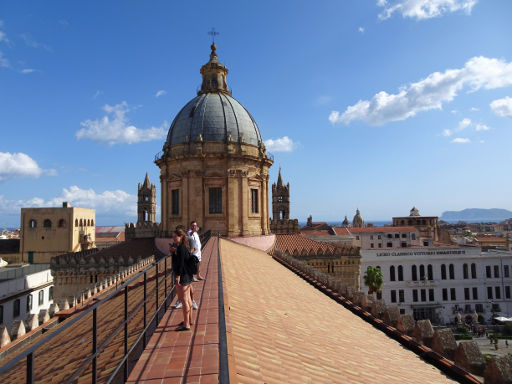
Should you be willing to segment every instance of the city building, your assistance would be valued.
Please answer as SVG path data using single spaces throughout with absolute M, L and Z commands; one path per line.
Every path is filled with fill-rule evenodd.
M 441 242 L 449 244 L 451 243 L 449 234 L 440 228 L 439 221 L 437 216 L 421 216 L 419 210 L 414 206 L 410 211 L 410 215 L 403 217 L 392 217 L 392 226 L 415 226 L 420 232 L 420 239 L 430 239 L 434 242 Z M 429 246 L 428 241 L 424 246 Z
M 431 241 L 426 238 L 425 243 L 420 244 L 420 235 L 419 230 L 415 227 L 410 226 L 398 227 L 389 227 L 364 227 L 360 228 L 356 227 L 348 228 L 333 228 L 337 236 L 343 236 L 345 231 L 352 240 L 352 245 L 359 247 L 362 249 L 375 249 L 418 247 L 422 245 L 425 246 L 431 245 Z
M 512 315 L 511 289 L 512 285 L 512 253 L 495 251 L 482 252 L 481 247 L 471 246 L 433 246 L 429 247 L 382 249 L 361 249 L 361 286 L 364 290 L 364 272 L 370 266 L 380 268 L 385 279 L 381 297 L 390 305 L 398 305 L 401 314 L 411 314 L 416 319 L 428 319 L 437 324 L 453 324 L 458 312 L 468 319 L 476 312 L 480 322 L 489 322 L 495 314 Z
M 29 314 L 39 314 L 40 311 L 48 309 L 53 302 L 53 279 L 51 273 L 49 264 L 36 264 L 34 265 L 26 265 L 19 267 L 5 267 L 0 269 L 0 324 L 9 329 L 14 320 L 25 320 Z
M 96 226 L 95 230 L 96 238 L 95 240 L 96 248 L 101 249 L 107 248 L 121 243 L 125 241 L 125 226 Z
M 270 228 L 272 233 L 280 234 L 295 233 L 299 233 L 299 228 L 298 219 L 290 219 L 289 215 L 290 213 L 290 187 L 289 183 L 284 185 L 281 174 L 281 168 L 279 171 L 277 183 L 272 183 L 272 210 L 273 216 L 270 222 Z
M 196 220 L 204 230 L 211 230 L 227 236 L 265 235 L 270 233 L 268 208 L 269 168 L 273 163 L 272 158 L 268 156 L 258 127 L 253 117 L 237 100 L 232 97 L 226 81 L 228 69 L 218 61 L 216 44 L 211 44 L 210 60 L 201 67 L 202 84 L 197 96 L 187 103 L 176 116 L 170 127 L 162 153 L 158 155 L 155 162 L 160 169 L 161 187 L 161 222 L 163 234 L 169 234 L 178 225 L 187 225 L 191 220 Z
M 95 241 L 95 209 L 71 207 L 69 203 L 63 202 L 62 207 L 52 208 L 21 208 L 21 240 L 20 244 L 21 262 L 26 263 L 49 263 L 51 258 L 61 254 L 86 250 L 94 247 Z

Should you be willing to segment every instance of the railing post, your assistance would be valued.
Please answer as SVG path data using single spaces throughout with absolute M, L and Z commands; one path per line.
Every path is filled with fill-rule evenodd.
M 144 272 L 144 277 L 143 292 L 144 296 L 143 297 L 144 317 L 144 329 L 146 329 L 147 321 L 146 317 L 146 313 L 147 291 L 147 274 L 148 273 Z M 146 334 L 144 330 L 143 344 L 144 350 L 146 346 Z
M 155 293 L 156 303 L 155 312 L 156 310 L 155 323 L 155 327 L 158 327 L 159 320 L 158 317 L 158 307 L 159 303 L 158 296 L 159 285 L 158 276 L 159 264 L 157 261 L 156 265 L 155 280 L 156 281 L 155 288 L 156 292 Z
M 124 315 L 124 356 L 126 356 L 128 352 L 128 324 L 127 320 L 128 316 L 128 285 L 125 286 Z M 128 359 L 125 360 L 124 371 L 124 382 L 126 382 L 128 378 Z
M 93 313 L 93 318 L 92 337 L 93 335 L 92 342 L 92 352 L 93 356 L 92 365 L 92 384 L 96 384 L 97 380 L 97 358 L 96 354 L 97 350 L 97 308 L 94 308 Z
M 34 371 L 33 356 L 33 352 L 27 355 L 27 359 L 26 370 L 27 368 L 26 376 L 26 380 L 27 384 L 32 384 L 34 380 Z
M 164 298 L 165 302 L 164 306 L 165 312 L 167 309 L 167 270 L 167 255 L 164 260 Z

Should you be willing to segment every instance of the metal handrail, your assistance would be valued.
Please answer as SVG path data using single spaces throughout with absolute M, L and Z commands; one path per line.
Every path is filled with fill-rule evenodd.
M 167 290 L 167 260 L 170 256 L 165 257 L 153 263 L 129 278 L 116 290 L 101 300 L 92 305 L 67 323 L 12 359 L 7 363 L 0 367 L 0 375 L 5 373 L 25 358 L 27 359 L 27 370 L 26 383 L 33 383 L 34 377 L 34 352 L 64 331 L 68 329 L 78 321 L 93 311 L 93 324 L 92 328 L 93 336 L 93 352 L 72 376 L 72 378 L 88 366 L 91 361 L 93 362 L 93 369 L 95 369 L 96 358 L 103 349 L 107 342 L 111 340 L 113 336 L 118 333 L 120 328 L 124 325 L 125 331 L 125 358 L 128 354 L 126 329 L 128 322 L 140 308 L 141 303 L 133 310 L 131 315 L 128 319 L 127 312 L 127 304 L 128 288 L 130 284 L 136 281 L 142 276 L 144 276 L 144 298 L 143 302 L 144 308 L 147 300 L 146 289 L 147 273 L 151 268 L 156 267 L 155 279 L 157 281 L 155 293 L 158 304 L 158 265 L 163 262 L 165 266 L 164 272 L 165 280 L 165 290 Z M 125 290 L 125 319 L 121 325 L 114 330 L 99 348 L 96 348 L 96 316 L 98 307 L 116 297 L 123 290 Z M 164 293 L 165 298 L 160 305 L 156 305 L 156 309 L 149 323 L 147 323 L 137 339 L 137 343 L 140 339 L 141 335 L 145 335 L 150 324 L 155 317 L 158 323 L 158 313 L 163 305 L 167 305 L 168 297 L 174 294 L 174 284 L 172 284 L 169 294 Z M 93 372 L 93 383 L 96 383 L 96 372 Z M 125 369 L 125 382 L 127 378 L 127 366 Z M 121 364 L 127 360 L 123 357 Z M 146 312 L 143 319 L 146 320 Z M 119 370 L 117 366 L 115 372 Z

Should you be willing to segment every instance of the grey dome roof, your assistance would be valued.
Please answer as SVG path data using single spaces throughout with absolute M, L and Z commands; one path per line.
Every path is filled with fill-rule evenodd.
M 169 146 L 190 142 L 196 142 L 200 141 L 209 142 L 226 142 L 230 136 L 229 141 L 239 142 L 256 146 L 261 146 L 262 141 L 258 126 L 248 111 L 236 100 L 227 94 L 221 93 L 205 93 L 199 95 L 186 104 L 177 115 L 171 125 L 168 133 L 166 145 Z

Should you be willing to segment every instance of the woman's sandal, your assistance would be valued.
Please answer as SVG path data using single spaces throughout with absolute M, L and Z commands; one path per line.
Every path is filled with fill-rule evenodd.
M 186 327 L 182 324 L 178 326 L 175 331 L 179 331 L 177 332 L 184 331 L 191 331 L 189 330 L 191 329 Z
M 178 326 L 184 326 L 184 322 L 183 321 L 179 323 Z M 190 325 L 194 325 L 194 323 L 192 322 L 190 322 Z

